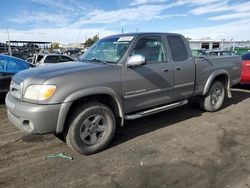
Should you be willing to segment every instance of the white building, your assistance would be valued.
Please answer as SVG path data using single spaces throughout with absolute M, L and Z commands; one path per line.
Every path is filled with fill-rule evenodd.
M 243 48 L 250 47 L 250 41 L 238 41 L 230 40 L 232 41 L 220 40 L 215 40 L 203 39 L 201 40 L 189 40 L 190 45 L 191 49 L 206 49 L 210 50 L 214 49 L 229 50 L 234 50 L 235 47 L 239 47 Z

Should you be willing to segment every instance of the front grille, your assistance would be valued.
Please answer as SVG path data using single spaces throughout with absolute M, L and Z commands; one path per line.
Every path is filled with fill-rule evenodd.
M 10 94 L 13 96 L 18 99 L 21 99 L 21 85 L 16 82 L 12 80 L 10 86 Z

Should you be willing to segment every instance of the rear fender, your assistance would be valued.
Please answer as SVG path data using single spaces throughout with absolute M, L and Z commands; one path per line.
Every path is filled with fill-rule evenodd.
M 203 95 L 206 95 L 208 92 L 213 82 L 216 78 L 217 77 L 221 75 L 222 75 L 226 76 L 227 80 L 226 82 L 226 86 L 227 94 L 228 98 L 231 98 L 232 97 L 231 90 L 230 91 L 231 84 L 230 84 L 231 82 L 230 77 L 228 71 L 224 70 L 217 70 L 215 71 L 211 74 L 207 80 L 203 91 Z

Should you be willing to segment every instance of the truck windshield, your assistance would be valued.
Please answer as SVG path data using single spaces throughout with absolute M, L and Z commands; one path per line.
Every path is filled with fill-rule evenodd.
M 117 37 L 102 39 L 97 42 L 84 54 L 80 57 L 80 60 L 85 61 L 92 61 L 110 63 L 117 63 L 123 56 L 127 50 L 129 45 L 133 39 L 133 36 L 124 36 L 120 37 Z

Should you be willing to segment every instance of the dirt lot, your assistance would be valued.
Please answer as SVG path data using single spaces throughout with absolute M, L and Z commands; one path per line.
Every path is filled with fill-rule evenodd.
M 226 103 L 221 111 L 214 113 L 207 113 L 200 111 L 196 103 L 190 103 L 185 106 L 141 119 L 126 122 L 124 128 L 119 129 L 111 145 L 107 150 L 92 156 L 82 156 L 69 149 L 63 142 L 53 135 L 31 135 L 23 133 L 8 122 L 6 115 L 6 109 L 4 104 L 0 104 L 0 187 L 131 187 L 187 187 L 202 188 L 207 187 L 216 188 L 228 187 L 239 188 L 250 187 L 250 88 L 233 90 L 233 99 L 227 99 Z M 73 157 L 73 161 L 62 159 L 51 159 L 43 160 L 44 156 L 62 152 Z

